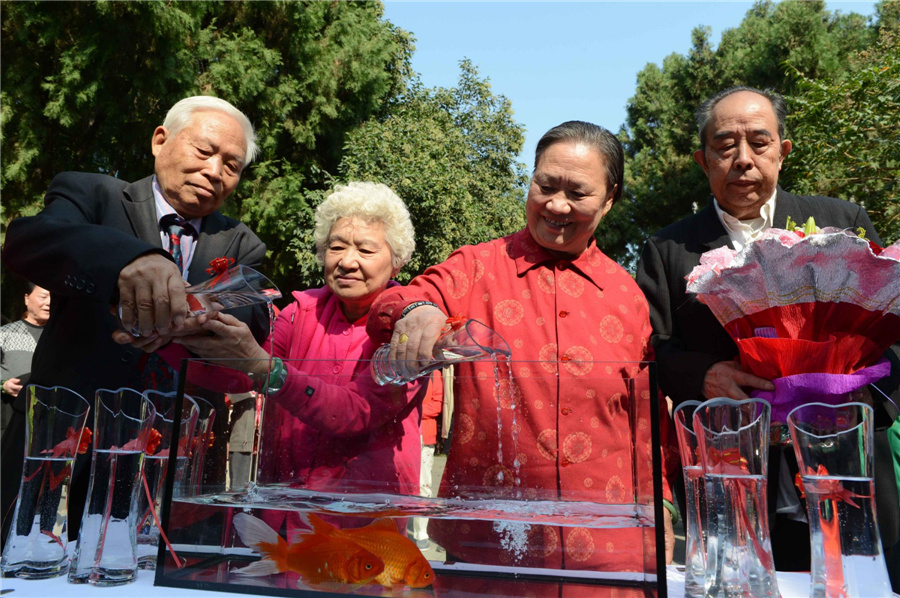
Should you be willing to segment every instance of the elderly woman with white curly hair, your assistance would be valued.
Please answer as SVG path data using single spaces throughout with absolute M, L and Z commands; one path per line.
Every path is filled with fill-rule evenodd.
M 415 247 L 414 232 L 406 205 L 387 186 L 368 182 L 356 182 L 337 187 L 315 211 L 315 237 L 318 262 L 324 266 L 325 287 L 293 293 L 294 301 L 277 316 L 272 337 L 260 348 L 244 324 L 224 313 L 202 325 L 215 336 L 195 336 L 178 340 L 201 357 L 223 357 L 253 360 L 250 371 L 269 376 L 269 399 L 276 404 L 266 407 L 258 482 L 282 482 L 317 490 L 418 493 L 420 452 L 419 431 L 424 385 L 379 387 L 372 379 L 367 362 L 377 348 L 369 339 L 365 329 L 371 305 L 385 289 L 398 284 L 391 280 L 408 261 Z M 268 350 L 274 348 L 275 363 L 270 372 L 267 368 Z

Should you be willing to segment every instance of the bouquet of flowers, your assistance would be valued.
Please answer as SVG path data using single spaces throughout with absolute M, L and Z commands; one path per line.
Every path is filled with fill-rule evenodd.
M 792 407 L 815 400 L 832 404 L 846 402 L 846 394 L 890 374 L 890 365 L 882 354 L 900 338 L 900 241 L 884 249 L 865 239 L 862 229 L 859 234 L 836 228 L 818 229 L 811 218 L 802 228 L 788 220 L 788 230 L 769 229 L 739 252 L 725 247 L 702 254 L 700 264 L 688 276 L 687 291 L 695 293 L 708 306 L 736 343 L 743 369 L 774 382 L 775 391 L 755 391 L 753 395 L 772 403 L 772 422 L 784 422 Z

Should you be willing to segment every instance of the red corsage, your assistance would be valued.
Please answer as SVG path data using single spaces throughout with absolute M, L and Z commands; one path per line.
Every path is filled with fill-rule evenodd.
M 236 259 L 222 256 L 224 257 L 215 258 L 208 263 L 210 267 L 206 269 L 207 273 L 213 276 L 220 275 L 230 268 L 234 263 Z

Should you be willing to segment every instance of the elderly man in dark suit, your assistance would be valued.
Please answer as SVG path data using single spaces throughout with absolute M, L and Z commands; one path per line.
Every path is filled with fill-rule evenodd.
M 753 389 L 772 390 L 771 382 L 741 370 L 736 345 L 706 306 L 687 293 L 685 276 L 692 271 L 704 252 L 727 245 L 738 250 L 768 227 L 785 227 L 788 217 L 802 223 L 812 216 L 819 227 L 863 228 L 868 239 L 881 243 L 865 210 L 856 204 L 828 197 L 794 196 L 778 186 L 778 174 L 793 145 L 784 135 L 786 108 L 783 98 L 774 93 L 746 87 L 737 87 L 718 92 L 696 111 L 701 147 L 693 156 L 708 177 L 713 197 L 704 209 L 657 232 L 646 242 L 638 268 L 637 281 L 648 299 L 661 389 L 677 404 L 686 400 L 701 400 L 723 396 L 741 400 Z M 774 491 L 770 497 L 770 511 L 774 509 L 773 544 L 777 567 L 781 569 L 809 569 L 808 529 L 803 523 L 802 506 L 795 496 L 781 497 L 776 507 Z M 884 478 L 877 490 L 883 545 L 890 547 L 900 539 L 896 484 L 886 478 L 892 473 L 889 453 L 876 466 L 876 478 Z M 885 424 L 898 415 L 888 401 L 874 401 Z M 776 448 L 770 469 L 770 480 L 786 477 L 779 467 L 782 461 Z M 889 391 L 896 391 L 896 379 L 882 381 Z M 896 356 L 889 355 L 895 363 L 893 378 L 900 376 Z M 776 490 L 780 484 L 771 482 L 770 489 Z
M 151 147 L 155 160 L 155 174 L 133 183 L 98 174 L 67 172 L 53 178 L 45 198 L 45 208 L 36 216 L 21 218 L 9 224 L 3 255 L 5 265 L 50 290 L 54 298 L 48 323 L 34 354 L 31 383 L 71 388 L 92 402 L 95 389 L 125 387 L 174 389 L 173 369 L 179 363 L 174 357 L 163 358 L 173 335 L 189 334 L 197 329 L 196 318 L 190 318 L 184 287 L 207 279 L 209 262 L 218 257 L 234 258 L 235 263 L 256 266 L 265 257 L 266 246 L 243 224 L 217 212 L 239 183 L 242 171 L 257 154 L 254 129 L 245 115 L 223 99 L 197 95 L 177 102 L 152 134 Z M 18 490 L 23 444 L 25 393 L 14 407 L 14 419 L 3 438 L 2 514 L 8 513 Z M 265 336 L 267 324 L 265 311 L 246 308 L 236 315 L 251 325 L 260 341 Z M 77 530 L 83 497 L 74 478 L 71 503 L 70 536 Z M 141 330 L 137 338 L 121 330 Z M 115 311 L 121 309 L 121 325 Z

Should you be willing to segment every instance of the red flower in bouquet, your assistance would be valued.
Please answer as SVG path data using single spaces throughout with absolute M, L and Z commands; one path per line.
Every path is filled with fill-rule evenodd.
M 846 394 L 890 373 L 888 363 L 880 361 L 886 349 L 900 338 L 900 242 L 882 250 L 864 238 L 848 231 L 832 228 L 818 229 L 811 218 L 800 230 L 769 229 L 758 239 L 748 244 L 739 252 L 726 247 L 704 253 L 699 266 L 687 277 L 687 288 L 709 307 L 737 345 L 743 369 L 775 383 L 775 392 L 758 391 L 753 394 L 772 403 L 772 421 L 784 421 L 791 408 L 812 398 L 825 402 L 842 402 Z

